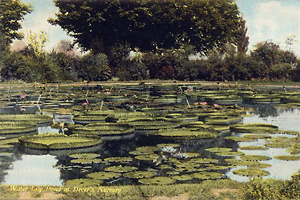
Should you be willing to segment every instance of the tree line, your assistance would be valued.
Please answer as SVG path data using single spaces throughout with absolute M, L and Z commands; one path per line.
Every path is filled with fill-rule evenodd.
M 242 17 L 234 0 L 147 0 L 143 1 L 135 0 L 107 0 L 103 1 L 91 0 L 84 1 L 66 0 L 57 0 L 53 2 L 59 9 L 56 18 L 47 20 L 53 25 L 58 25 L 74 38 L 74 43 L 61 41 L 53 51 L 47 53 L 44 48 L 47 41 L 45 32 L 35 33 L 31 32 L 26 35 L 24 48 L 12 51 L 9 47 L 14 39 L 20 39 L 25 37 L 17 32 L 21 28 L 20 21 L 34 9 L 18 0 L 5 0 L 0 2 L 1 6 L 0 15 L 0 38 L 1 48 L 0 67 L 2 80 L 22 80 L 28 82 L 59 82 L 88 80 L 89 81 L 104 81 L 115 77 L 121 80 L 166 79 L 179 80 L 203 80 L 228 81 L 261 79 L 272 80 L 276 79 L 300 81 L 300 61 L 292 51 L 280 49 L 279 45 L 272 42 L 259 42 L 251 52 L 247 53 L 249 41 L 247 34 L 246 22 Z M 77 43 L 86 53 L 82 55 L 77 53 L 74 46 Z M 287 44 L 292 45 L 291 37 Z

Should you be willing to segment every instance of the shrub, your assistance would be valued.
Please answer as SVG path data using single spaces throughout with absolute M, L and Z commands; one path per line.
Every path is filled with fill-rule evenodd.
M 97 54 L 95 55 L 90 53 L 88 54 L 83 56 L 80 61 L 79 77 L 85 80 L 94 81 L 104 81 L 108 80 L 111 76 L 111 71 L 109 67 L 107 56 L 103 54 Z
M 289 79 L 292 71 L 292 67 L 291 64 L 286 63 L 282 63 L 280 64 L 272 65 L 270 69 L 270 75 L 269 73 L 270 78 L 275 79 Z

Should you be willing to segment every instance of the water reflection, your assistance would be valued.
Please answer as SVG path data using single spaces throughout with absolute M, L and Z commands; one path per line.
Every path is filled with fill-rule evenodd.
M 7 170 L 7 174 L 4 179 L 6 184 L 25 185 L 47 185 L 58 186 L 62 185 L 62 180 L 60 180 L 60 170 L 53 167 L 57 162 L 56 156 L 47 155 L 42 156 L 32 155 L 23 155 L 21 160 L 15 161 L 12 165 L 11 169 Z

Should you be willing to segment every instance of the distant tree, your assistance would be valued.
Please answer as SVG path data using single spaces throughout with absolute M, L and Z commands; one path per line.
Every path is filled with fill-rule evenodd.
M 63 53 L 67 55 L 72 57 L 76 57 L 79 56 L 79 53 L 75 47 L 75 46 L 71 41 L 67 40 L 61 40 L 56 46 L 54 49 L 55 52 L 59 53 Z
M 234 0 L 148 0 L 89 0 L 85 1 L 69 0 L 56 0 L 55 5 L 59 8 L 59 12 L 56 14 L 57 18 L 49 20 L 51 24 L 59 25 L 71 35 L 75 38 L 75 42 L 79 43 L 86 50 L 92 50 L 94 54 L 101 53 L 108 54 L 112 46 L 119 42 L 128 42 L 132 48 L 137 47 L 142 51 L 156 50 L 158 48 L 179 48 L 182 42 L 195 46 L 196 50 L 202 53 L 206 53 L 210 49 L 221 46 L 229 41 L 233 40 L 235 30 L 237 30 L 239 25 L 239 12 Z
M 248 30 L 246 26 L 246 21 L 242 18 L 244 17 L 240 17 L 240 21 L 239 26 L 236 32 L 234 44 L 236 45 L 238 54 L 240 55 L 244 55 L 247 52 L 249 43 L 249 37 L 247 36 L 247 32 Z
M 289 64 L 291 69 L 296 63 L 297 62 L 297 58 L 293 52 L 289 51 L 285 51 L 281 49 L 280 50 L 280 46 L 272 42 L 261 42 L 256 45 L 254 50 L 251 53 L 251 57 L 255 60 L 262 63 L 264 67 L 263 70 L 264 76 L 267 78 L 272 78 L 272 73 L 274 70 L 273 69 L 278 72 L 280 68 L 281 72 L 285 67 L 287 70 L 286 65 L 278 65 L 279 64 Z M 278 66 L 274 68 L 271 70 L 271 69 L 273 65 L 277 65 Z
M 34 33 L 36 32 L 29 31 L 27 34 L 25 39 L 26 39 L 28 46 L 29 51 L 31 51 L 35 57 L 39 59 L 45 56 L 45 45 L 47 41 L 47 33 L 43 31 L 38 32 L 40 33 Z
M 23 34 L 22 34 L 17 31 L 21 28 L 21 24 L 20 22 L 24 19 L 24 15 L 29 14 L 33 10 L 32 6 L 27 4 L 23 4 L 20 0 L 1 0 L 0 3 L 0 31 L 1 35 L 0 37 L 3 43 L 4 44 L 8 47 L 11 43 L 13 39 L 21 39 L 23 38 Z

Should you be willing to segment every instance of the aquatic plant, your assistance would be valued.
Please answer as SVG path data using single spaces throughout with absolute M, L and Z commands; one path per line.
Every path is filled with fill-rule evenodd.
M 77 159 L 73 159 L 70 161 L 71 163 L 82 164 L 91 164 L 102 163 L 102 159 L 96 158 L 91 159 L 83 158 L 79 158 Z
M 148 161 L 152 161 L 157 160 L 159 156 L 156 154 L 146 154 L 144 155 L 140 155 L 133 157 L 137 160 Z
M 198 172 L 191 174 L 194 178 L 200 179 L 202 180 L 217 179 L 224 177 L 224 175 L 220 173 L 216 172 L 212 172 L 205 171 L 201 172 Z
M 249 168 L 245 169 L 241 169 L 233 170 L 232 173 L 236 175 L 251 177 L 257 177 L 264 176 L 268 176 L 270 173 L 264 170 L 257 168 Z
M 268 150 L 269 148 L 268 147 L 260 146 L 241 146 L 240 149 L 243 150 Z
M 171 178 L 176 180 L 179 181 L 185 181 L 192 180 L 194 177 L 192 175 L 184 174 L 185 175 L 180 175 L 172 176 Z
M 271 138 L 271 136 L 266 134 L 258 134 L 252 135 L 246 134 L 242 136 L 246 138 L 257 139 L 267 139 Z
M 240 151 L 234 151 L 236 152 L 231 151 L 233 152 L 216 152 L 216 155 L 221 156 L 240 156 L 244 155 L 244 153 Z
M 101 155 L 94 153 L 77 153 L 75 154 L 71 154 L 68 156 L 72 158 L 83 159 L 93 159 L 98 157 Z
M 105 171 L 117 172 L 121 173 L 125 172 L 129 172 L 137 170 L 137 168 L 132 166 L 124 166 L 120 165 L 118 166 L 113 166 L 107 167 L 106 166 Z
M 164 138 L 171 139 L 207 139 L 216 138 L 218 135 L 216 133 L 203 130 L 184 129 L 175 129 L 170 130 L 163 130 L 158 132 L 148 133 L 151 135 L 159 136 Z
M 229 164 L 233 166 L 247 166 L 257 168 L 265 168 L 273 166 L 267 163 L 263 163 L 256 161 L 252 161 L 242 160 L 234 159 L 230 158 L 232 159 L 225 159 L 225 161 Z
M 160 148 L 156 146 L 140 146 L 142 147 L 138 147 L 137 146 L 136 151 L 153 151 L 153 152 L 161 150 L 160 149 Z
M 283 160 L 288 161 L 296 161 L 300 160 L 300 157 L 295 155 L 277 155 L 279 156 L 274 156 L 275 159 Z
M 162 147 L 161 150 L 163 152 L 173 154 L 171 153 L 175 153 L 179 150 L 174 148 L 175 147 L 169 146 L 164 146 L 166 147 Z
M 106 136 L 108 136 L 125 135 L 130 134 L 134 132 L 135 130 L 133 126 L 127 124 L 113 123 L 92 123 L 85 126 L 77 127 L 75 127 L 75 131 L 74 129 L 73 133 L 83 135 Z
M 232 148 L 227 148 L 223 147 L 219 148 L 221 147 L 213 147 L 211 148 L 207 148 L 204 150 L 211 152 L 217 153 L 218 152 L 228 152 L 232 151 Z
M 124 177 L 136 179 L 149 178 L 150 178 L 156 175 L 156 172 L 150 171 L 135 171 L 131 172 L 128 172 L 123 174 Z
M 240 124 L 232 125 L 230 129 L 232 132 L 245 133 L 276 133 L 278 131 L 278 127 L 276 125 L 260 123 L 247 123 L 245 124 Z
M 89 147 L 101 144 L 102 140 L 98 138 L 92 137 L 85 137 L 76 135 L 72 135 L 68 136 L 63 134 L 44 134 L 40 135 L 30 136 L 21 137 L 19 140 L 20 143 L 27 148 L 40 149 L 46 150 L 65 149 L 72 149 Z
M 103 159 L 108 162 L 111 162 L 124 163 L 132 162 L 133 160 L 133 158 L 129 157 L 110 157 Z
M 117 178 L 121 176 L 121 173 L 111 172 L 94 172 L 86 175 L 87 178 L 96 179 L 105 180 L 110 179 Z
M 245 156 L 241 156 L 239 157 L 243 160 L 252 161 L 269 160 L 271 159 L 271 157 L 259 155 L 243 155 Z
M 138 182 L 146 185 L 164 185 L 171 184 L 175 182 L 175 180 L 169 177 L 165 177 L 161 176 L 160 177 L 148 178 L 139 179 Z

